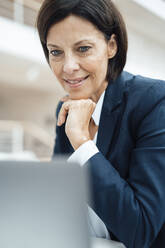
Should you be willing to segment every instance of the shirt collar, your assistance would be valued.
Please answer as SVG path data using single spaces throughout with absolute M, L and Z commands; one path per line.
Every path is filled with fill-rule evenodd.
M 105 92 L 105 90 L 100 97 L 98 102 L 97 103 L 94 111 L 92 115 L 92 117 L 96 125 L 99 126 L 99 124 L 101 113 L 103 103 Z

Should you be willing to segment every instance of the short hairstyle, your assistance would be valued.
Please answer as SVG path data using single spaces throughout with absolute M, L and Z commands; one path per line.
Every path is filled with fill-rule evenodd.
M 48 32 L 51 26 L 56 23 L 62 20 L 70 15 L 74 15 L 85 19 L 94 24 L 96 28 L 102 32 L 104 36 L 107 41 L 109 40 L 112 34 L 115 34 L 118 49 L 116 54 L 113 58 L 109 59 L 106 78 L 109 82 L 116 79 L 122 71 L 124 67 L 126 62 L 128 42 L 127 37 L 127 33 L 124 21 L 120 13 L 114 4 L 111 0 L 44 0 L 44 1 L 39 11 L 36 24 L 39 34 L 40 39 L 44 52 L 46 59 L 49 64 L 49 53 L 46 45 Z

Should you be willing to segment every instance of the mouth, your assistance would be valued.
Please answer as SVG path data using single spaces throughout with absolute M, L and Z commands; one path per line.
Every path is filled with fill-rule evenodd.
M 84 82 L 89 76 L 90 75 L 87 76 L 82 78 L 70 79 L 64 79 L 65 83 L 67 83 L 70 87 L 75 88 L 81 86 Z

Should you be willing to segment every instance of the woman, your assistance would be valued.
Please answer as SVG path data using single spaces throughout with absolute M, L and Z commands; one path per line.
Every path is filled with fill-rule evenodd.
M 165 247 L 165 189 L 164 184 L 165 170 L 165 83 L 161 81 L 132 75 L 123 71 L 126 60 L 127 48 L 127 35 L 124 22 L 119 12 L 110 0 L 44 0 L 38 16 L 37 25 L 42 46 L 47 60 L 54 74 L 69 96 L 58 105 L 57 112 L 58 120 L 57 124 L 54 154 L 71 154 L 70 161 L 77 161 L 88 168 L 91 178 L 93 201 L 93 208 L 95 212 L 105 224 L 112 239 L 122 242 L 127 248 L 156 248 Z

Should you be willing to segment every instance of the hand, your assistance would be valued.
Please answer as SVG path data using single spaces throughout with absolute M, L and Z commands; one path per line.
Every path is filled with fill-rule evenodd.
M 67 136 L 70 141 L 70 142 L 75 150 L 81 145 L 87 141 L 90 140 L 89 125 L 91 117 L 96 105 L 92 100 L 88 99 L 82 99 L 80 100 L 68 100 L 64 102 L 59 113 L 57 125 L 60 126 L 66 121 L 65 127 L 65 131 Z

